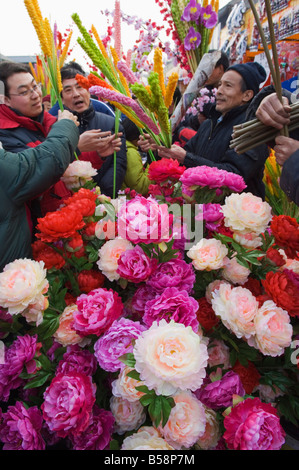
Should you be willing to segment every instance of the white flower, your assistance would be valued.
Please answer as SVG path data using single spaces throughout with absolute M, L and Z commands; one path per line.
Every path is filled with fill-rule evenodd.
M 64 183 L 68 189 L 73 189 L 78 188 L 84 185 L 88 181 L 92 180 L 92 177 L 97 174 L 97 170 L 92 167 L 91 162 L 85 161 L 76 160 L 70 164 L 61 178 Z

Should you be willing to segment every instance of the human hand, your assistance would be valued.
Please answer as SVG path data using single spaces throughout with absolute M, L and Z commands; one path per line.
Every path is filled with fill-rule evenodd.
M 282 166 L 287 161 L 290 156 L 298 150 L 299 150 L 299 141 L 296 140 L 288 137 L 283 136 L 279 135 L 281 136 L 277 136 L 275 140 L 276 144 L 274 147 L 274 150 L 277 163 Z
M 183 163 L 186 155 L 186 150 L 185 150 L 181 147 L 175 144 L 173 144 L 170 149 L 165 147 L 158 147 L 158 155 L 162 158 L 176 159 L 179 163 Z
M 78 121 L 77 116 L 76 116 L 69 111 L 67 110 L 62 110 L 64 111 L 59 110 L 58 113 L 58 121 L 62 120 L 63 119 L 68 119 L 73 121 L 77 127 L 79 126 L 79 122 Z
M 141 135 L 137 143 L 138 147 L 140 147 L 141 151 L 143 152 L 147 152 L 150 150 L 154 151 L 158 147 L 153 138 L 148 134 L 144 134 L 142 137 Z
M 98 152 L 102 156 L 107 156 L 114 152 L 113 150 L 108 153 L 107 152 L 111 146 L 111 142 L 114 138 L 114 135 L 111 135 L 111 131 L 101 131 L 101 129 L 94 129 L 85 132 L 81 134 L 79 141 L 78 147 L 81 152 L 87 152 L 94 151 Z
M 258 108 L 256 113 L 256 117 L 263 123 L 268 126 L 270 126 L 280 130 L 284 125 L 288 125 L 290 121 L 290 114 L 291 108 L 289 104 L 287 97 L 282 97 L 283 105 L 280 101 L 275 92 L 265 97 L 260 104 Z

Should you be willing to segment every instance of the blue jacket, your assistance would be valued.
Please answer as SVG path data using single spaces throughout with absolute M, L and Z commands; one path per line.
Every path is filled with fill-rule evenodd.
M 230 148 L 230 143 L 234 126 L 244 122 L 246 114 L 247 106 L 241 106 L 233 109 L 224 115 L 222 120 L 219 113 L 215 113 L 212 118 L 208 119 L 202 123 L 197 133 L 187 143 L 184 148 L 187 152 L 183 165 L 189 168 L 204 165 L 221 169 L 241 175 L 244 179 L 247 186 L 246 191 L 251 193 L 264 199 L 265 195 L 265 190 L 263 180 L 264 165 L 269 153 L 267 145 L 262 145 L 254 149 L 242 154 L 237 154 L 235 150 Z

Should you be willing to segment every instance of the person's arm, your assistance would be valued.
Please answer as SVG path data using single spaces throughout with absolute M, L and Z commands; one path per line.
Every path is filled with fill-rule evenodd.
M 30 148 L 18 153 L 12 153 L 1 150 L 1 167 L 0 171 L 1 179 L 1 185 L 15 204 L 20 205 L 40 194 L 57 182 L 63 174 L 70 162 L 77 145 L 79 137 L 79 132 L 77 126 L 72 120 L 64 118 L 54 124 L 46 140 L 41 144 L 34 148 Z

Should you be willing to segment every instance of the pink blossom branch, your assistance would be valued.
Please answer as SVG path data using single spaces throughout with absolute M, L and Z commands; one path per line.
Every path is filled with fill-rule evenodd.
M 149 116 L 142 110 L 137 102 L 131 98 L 127 96 L 112 90 L 98 86 L 92 86 L 89 90 L 91 94 L 97 95 L 104 100 L 117 102 L 132 109 L 135 113 L 140 121 L 142 121 L 155 135 L 159 135 L 160 131 L 159 129 Z
M 120 2 L 119 0 L 115 0 L 114 17 L 114 47 L 117 53 L 118 57 L 121 57 L 122 50 L 121 43 L 121 15 Z
M 134 73 L 129 68 L 125 62 L 121 61 L 120 60 L 117 64 L 118 69 L 119 69 L 127 80 L 129 84 L 133 84 L 137 82 L 137 79 Z

